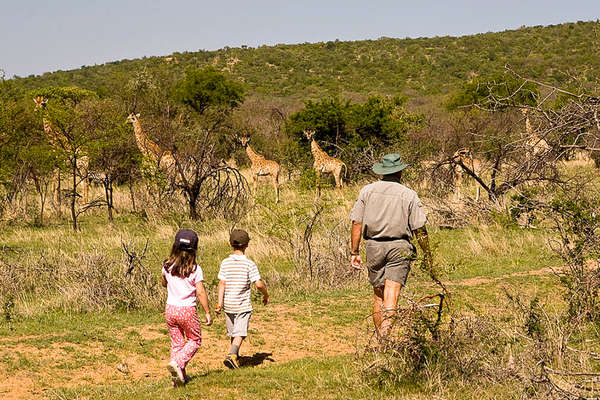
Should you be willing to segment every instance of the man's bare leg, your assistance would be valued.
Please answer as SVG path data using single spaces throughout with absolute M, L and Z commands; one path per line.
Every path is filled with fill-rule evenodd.
M 383 292 L 383 301 L 382 314 L 381 312 L 378 314 L 382 315 L 383 319 L 380 323 L 380 334 L 384 336 L 388 335 L 391 328 L 392 318 L 397 308 L 398 302 L 398 298 L 401 290 L 403 286 L 401 283 L 389 280 L 385 280 L 385 284 Z
M 380 286 L 378 287 L 374 287 L 374 296 L 373 315 L 373 319 L 376 331 L 377 336 L 379 336 L 382 322 L 383 320 L 382 310 L 384 302 L 384 286 Z

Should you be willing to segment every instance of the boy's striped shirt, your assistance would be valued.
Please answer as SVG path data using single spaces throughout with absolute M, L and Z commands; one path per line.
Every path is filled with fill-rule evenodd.
M 255 263 L 244 255 L 232 255 L 222 261 L 218 275 L 218 280 L 225 280 L 224 311 L 227 313 L 238 313 L 251 311 L 252 307 L 250 299 L 250 284 L 261 279 L 258 269 Z

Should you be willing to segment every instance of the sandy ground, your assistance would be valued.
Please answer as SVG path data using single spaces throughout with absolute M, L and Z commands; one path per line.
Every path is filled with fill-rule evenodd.
M 48 398 L 53 389 L 87 384 L 94 385 L 145 381 L 150 382 L 165 378 L 167 374 L 165 367 L 169 360 L 169 340 L 166 331 L 166 324 L 160 323 L 127 328 L 120 332 L 121 337 L 131 337 L 134 330 L 145 342 L 152 341 L 148 346 L 154 346 L 152 355 L 139 353 L 132 350 L 114 350 L 101 342 L 91 340 L 83 345 L 66 342 L 56 342 L 42 350 L 29 343 L 33 340 L 52 338 L 52 334 L 19 336 L 0 337 L 0 398 L 7 400 Z M 283 363 L 304 357 L 321 358 L 356 351 L 356 337 L 361 325 L 339 327 L 328 321 L 328 317 L 321 312 L 284 305 L 273 305 L 251 319 L 250 335 L 242 346 L 242 367 L 259 367 L 276 363 Z M 224 369 L 222 361 L 229 347 L 229 340 L 225 335 L 222 326 L 213 326 L 203 330 L 203 344 L 188 367 L 188 374 L 193 377 L 218 369 Z M 514 273 L 494 278 L 477 277 L 445 283 L 450 286 L 474 286 L 497 282 L 510 277 L 553 274 L 564 269 L 559 267 Z M 12 359 L 12 369 L 3 364 Z M 28 373 L 30 361 L 33 360 L 32 373 Z M 20 362 L 20 356 L 29 361 Z
M 33 361 L 32 373 L 28 373 L 27 361 L 13 369 L 0 368 L 0 398 L 6 400 L 47 398 L 55 388 L 83 385 L 114 384 L 135 381 L 154 381 L 165 378 L 168 374 L 165 367 L 169 360 L 169 339 L 165 332 L 166 324 L 153 324 L 124 329 L 119 335 L 131 337 L 131 331 L 135 331 L 146 341 L 156 340 L 150 345 L 157 346 L 155 354 L 161 354 L 158 358 L 125 350 L 107 349 L 104 343 L 96 341 L 80 344 L 59 342 L 42 349 L 22 342 L 38 339 L 49 339 L 52 335 L 26 336 L 13 336 L 0 339 L 0 367 L 6 360 L 13 359 L 17 364 L 20 357 Z M 283 363 L 304 357 L 321 358 L 342 353 L 352 353 L 355 349 L 356 328 L 328 326 L 316 312 L 314 327 L 310 315 L 304 315 L 301 323 L 289 316 L 298 315 L 298 310 L 286 306 L 276 305 L 269 307 L 269 311 L 253 317 L 251 324 L 251 333 L 242 348 L 241 367 L 259 367 L 276 363 Z M 192 376 L 203 374 L 211 370 L 224 369 L 222 361 L 229 348 L 229 340 L 218 325 L 203 330 L 203 344 L 188 367 L 188 374 Z M 117 361 L 106 362 L 107 351 Z

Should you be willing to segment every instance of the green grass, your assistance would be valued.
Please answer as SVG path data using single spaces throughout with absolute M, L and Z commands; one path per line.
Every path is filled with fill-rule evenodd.
M 550 237 L 549 233 L 543 230 L 522 230 L 518 228 L 495 226 L 480 228 L 472 227 L 455 230 L 448 230 L 432 231 L 432 241 L 437 244 L 436 255 L 440 263 L 447 271 L 447 279 L 456 280 L 477 277 L 494 278 L 517 272 L 526 272 L 552 266 L 561 265 L 561 260 L 551 252 L 547 243 Z
M 366 379 L 352 353 L 337 354 L 331 350 L 309 358 L 301 357 L 284 362 L 266 362 L 259 367 L 230 371 L 205 366 L 200 358 L 192 362 L 194 379 L 185 389 L 169 390 L 169 380 L 162 370 L 152 377 L 132 377 L 130 382 L 97 380 L 82 374 L 75 380 L 69 378 L 72 372 L 115 367 L 123 358 L 132 357 L 160 363 L 168 357 L 168 335 L 164 322 L 162 302 L 127 312 L 117 308 L 91 312 L 74 312 L 44 300 L 65 296 L 61 291 L 39 292 L 34 287 L 16 296 L 10 322 L 0 321 L 0 346 L 22 349 L 14 352 L 0 352 L 0 367 L 15 376 L 30 374 L 36 379 L 38 397 L 57 399 L 155 399 L 170 398 L 191 399 L 207 397 L 218 399 L 272 398 L 297 399 L 429 398 L 433 395 L 457 399 L 492 398 L 501 391 L 505 400 L 520 390 L 511 383 L 486 385 L 453 381 L 442 388 L 423 382 L 403 381 L 393 385 L 379 385 Z M 297 240 L 303 233 L 303 224 L 314 208 L 314 192 L 283 192 L 285 202 L 274 207 L 270 198 L 260 199 L 239 225 L 248 229 L 252 237 L 249 254 L 257 263 L 270 288 L 273 304 L 264 308 L 255 297 L 254 321 L 260 321 L 268 330 L 251 327 L 251 343 L 266 351 L 282 351 L 273 347 L 273 333 L 283 338 L 291 326 L 310 342 L 316 334 L 325 334 L 331 346 L 356 340 L 355 336 L 371 326 L 372 292 L 364 272 L 337 288 L 319 287 L 311 283 L 296 270 L 292 262 L 295 249 L 285 240 Z M 544 304 L 560 307 L 562 297 L 556 278 L 550 275 L 510 276 L 562 263 L 546 246 L 551 234 L 544 230 L 525 230 L 492 225 L 446 230 L 429 227 L 442 279 L 450 284 L 453 312 L 494 317 L 506 324 L 515 323 L 516 311 L 507 294 L 517 294 L 526 300 L 536 297 Z M 24 222 L 4 226 L 0 238 L 5 247 L 0 257 L 12 265 L 28 265 L 35 270 L 43 262 L 66 260 L 74 263 L 85 253 L 102 254 L 114 260 L 122 260 L 121 242 L 134 244 L 139 252 L 148 239 L 148 250 L 143 262 L 158 280 L 162 261 L 167 255 L 175 231 L 180 227 L 191 227 L 201 235 L 200 257 L 209 289 L 213 293 L 219 262 L 228 254 L 227 233 L 232 223 L 221 220 L 194 222 L 181 218 L 145 218 L 122 211 L 112 224 L 105 224 L 103 213 L 95 212 L 81 218 L 81 232 L 73 233 L 68 223 L 52 220 L 44 227 L 33 227 Z M 325 207 L 322 220 L 315 232 L 315 243 L 321 245 L 337 223 L 347 224 L 347 216 L 358 186 L 345 187 L 345 201 L 326 191 L 320 204 Z M 439 291 L 416 263 L 403 294 L 417 298 Z M 206 330 L 214 338 L 224 341 L 224 320 L 217 318 L 214 325 Z M 279 345 L 290 351 L 300 353 L 308 346 L 296 337 L 296 342 Z M 464 280 L 475 277 L 489 279 L 474 285 Z M 152 296 L 164 296 L 164 289 L 158 286 Z M 145 338 L 142 328 L 153 334 Z

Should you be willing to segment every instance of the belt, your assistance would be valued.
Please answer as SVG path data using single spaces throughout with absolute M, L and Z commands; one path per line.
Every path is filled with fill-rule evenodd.
M 406 236 L 401 237 L 397 238 L 384 237 L 378 238 L 372 238 L 365 236 L 364 238 L 365 240 L 369 240 L 377 242 L 389 242 L 393 241 L 404 240 L 409 241 L 409 238 Z

